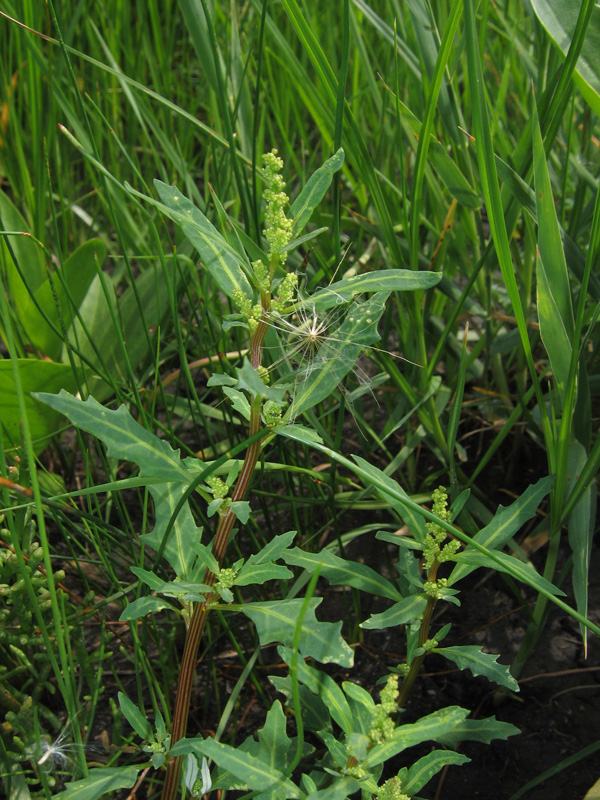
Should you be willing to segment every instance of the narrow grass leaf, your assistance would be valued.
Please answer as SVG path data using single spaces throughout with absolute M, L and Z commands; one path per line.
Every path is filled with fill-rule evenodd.
M 588 612 L 588 576 L 593 543 L 596 499 L 597 493 L 595 483 L 591 482 L 585 490 L 581 498 L 568 516 L 567 522 L 569 543 L 573 556 L 572 584 L 577 608 L 580 613 L 587 616 Z M 578 441 L 570 442 L 569 452 L 566 500 L 576 484 L 587 461 L 587 454 L 585 448 Z M 587 651 L 587 628 L 580 625 L 584 646 Z
M 407 748 L 428 740 L 437 740 L 439 736 L 451 731 L 464 720 L 469 712 L 465 709 L 455 706 L 451 706 L 435 712 L 422 718 L 415 723 L 403 725 L 397 728 L 392 736 L 384 743 L 373 747 L 369 752 L 364 762 L 364 767 L 373 767 L 386 761 Z
M 341 622 L 333 623 L 320 622 L 315 616 L 315 611 L 322 601 L 322 598 L 312 598 L 303 619 L 300 636 L 299 649 L 303 657 L 313 657 L 323 663 L 335 663 L 345 666 L 353 666 L 353 652 L 341 636 Z M 247 603 L 238 609 L 251 619 L 256 626 L 261 645 L 278 642 L 291 647 L 304 599 L 292 599 L 267 602 Z
M 309 553 L 299 548 L 295 548 L 283 554 L 283 558 L 286 563 L 305 569 L 312 574 L 320 566 L 320 575 L 334 585 L 340 585 L 349 586 L 369 593 L 396 601 L 402 598 L 401 594 L 391 583 L 370 567 L 361 563 L 344 559 L 324 549 L 319 553 Z
M 497 663 L 498 655 L 484 653 L 480 647 L 471 645 L 459 646 L 436 648 L 432 651 L 442 655 L 455 663 L 461 670 L 469 669 L 475 677 L 482 675 L 493 681 L 514 691 L 519 691 L 519 685 L 510 673 L 508 666 Z
M 539 252 L 536 257 L 536 288 L 537 310 L 541 337 L 549 357 L 556 384 L 561 406 L 563 405 L 571 358 L 572 350 L 571 340 L 565 326 L 556 302 L 556 295 L 552 290 L 547 271 Z
M 344 161 L 344 151 L 341 147 L 337 152 L 312 174 L 305 184 L 302 190 L 290 208 L 289 216 L 293 219 L 293 232 L 295 237 L 302 231 L 315 209 L 319 205 L 330 185 L 334 174 L 341 169 Z
M 574 79 L 583 96 L 596 114 L 600 116 L 600 10 L 596 4 L 586 32 L 582 50 L 577 63 Z M 542 25 L 564 55 L 568 52 L 582 5 L 582 0 L 531 0 L 531 4 Z
M 550 289 L 568 337 L 572 337 L 574 329 L 574 322 L 569 279 L 562 244 L 559 223 L 557 218 L 545 151 L 535 107 L 533 113 L 533 159 L 538 229 L 538 247 L 545 268 Z

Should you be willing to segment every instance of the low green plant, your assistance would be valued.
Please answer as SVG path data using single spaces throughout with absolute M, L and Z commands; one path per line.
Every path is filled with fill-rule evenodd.
M 40 400 L 104 442 L 109 458 L 135 462 L 154 502 L 155 528 L 142 536 L 142 544 L 166 562 L 167 576 L 141 562 L 132 568 L 142 593 L 124 608 L 121 620 L 132 621 L 167 611 L 185 621 L 186 636 L 172 721 L 167 707 L 150 725 L 145 710 L 121 693 L 121 710 L 142 740 L 151 760 L 134 766 L 91 769 L 88 776 L 69 784 L 60 797 L 93 800 L 116 788 L 132 786 L 143 768 L 166 769 L 162 800 L 184 796 L 199 797 L 210 789 L 247 791 L 262 798 L 343 798 L 358 792 L 383 800 L 412 798 L 444 766 L 469 760 L 450 748 L 467 738 L 487 742 L 516 733 L 516 728 L 493 718 L 472 721 L 463 707 L 442 708 L 413 722 L 405 722 L 405 704 L 427 653 L 434 652 L 515 692 L 519 687 L 506 666 L 476 646 L 442 646 L 451 626 L 433 629 L 433 610 L 438 603 L 458 604 L 458 581 L 478 567 L 492 567 L 528 584 L 596 631 L 595 627 L 558 598 L 561 593 L 528 564 L 504 555 L 500 549 L 531 516 L 552 487 L 552 476 L 532 485 L 508 508 L 500 507 L 490 523 L 471 538 L 452 524 L 469 495 L 461 492 L 449 509 L 447 491 L 435 490 L 431 512 L 417 504 L 384 472 L 357 455 L 350 459 L 328 446 L 316 428 L 297 421 L 319 405 L 331 402 L 341 381 L 352 370 L 361 351 L 378 340 L 377 326 L 391 291 L 421 291 L 438 283 L 438 273 L 396 270 L 350 275 L 299 300 L 295 272 L 285 270 L 288 253 L 308 238 L 300 234 L 344 159 L 340 150 L 312 175 L 288 211 L 279 158 L 274 151 L 263 158 L 266 250 L 254 244 L 252 262 L 230 218 L 220 233 L 178 188 L 155 182 L 159 200 L 129 190 L 176 222 L 196 249 L 216 286 L 235 306 L 227 324 L 247 331 L 249 355 L 235 371 L 212 374 L 208 383 L 227 397 L 239 425 L 246 426 L 246 439 L 220 457 L 204 462 L 185 457 L 134 419 L 124 405 L 112 411 L 89 396 L 85 401 L 67 393 L 35 395 Z M 276 437 L 318 451 L 354 475 L 409 527 L 408 537 L 381 530 L 375 538 L 398 548 L 389 576 L 344 557 L 332 546 L 318 552 L 307 549 L 297 531 L 279 533 L 253 552 L 243 532 L 253 512 L 252 489 L 259 486 L 260 467 Z M 254 624 L 259 647 L 275 643 L 288 675 L 271 678 L 294 722 L 290 725 L 280 699 L 268 707 L 262 729 L 235 746 L 220 741 L 228 719 L 225 715 L 216 737 L 187 736 L 189 708 L 198 650 L 209 616 L 241 614 Z M 384 676 L 379 704 L 370 690 L 348 680 L 338 684 L 324 665 L 353 666 L 353 652 L 341 634 L 342 621 L 322 622 L 315 614 L 323 599 L 315 594 L 318 578 L 390 600 L 391 607 L 362 621 L 364 630 L 403 626 L 406 634 L 406 659 Z M 319 329 L 312 366 L 295 383 L 263 367 L 266 337 L 278 335 L 273 319 L 308 307 L 314 320 L 320 312 L 344 304 L 352 305 L 330 339 L 334 358 L 319 357 Z M 446 746 L 412 762 L 406 757 L 394 777 L 388 777 L 390 761 L 409 747 L 427 741 Z M 205 501 L 207 520 L 215 520 L 213 536 L 206 543 L 189 506 L 194 493 Z M 272 585 L 275 580 L 283 595 L 256 601 L 243 596 L 243 587 Z M 292 355 L 297 345 L 297 332 L 290 341 L 279 341 L 278 346 Z M 243 557 L 228 559 L 233 537 Z

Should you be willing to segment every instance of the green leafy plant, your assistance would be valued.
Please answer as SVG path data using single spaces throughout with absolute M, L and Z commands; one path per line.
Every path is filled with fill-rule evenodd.
M 387 666 L 400 677 L 400 705 L 429 649 L 461 669 L 482 670 L 508 693 L 515 687 L 505 669 L 470 645 L 456 647 L 426 616 L 467 597 L 473 569 L 493 569 L 521 607 L 527 632 L 510 672 L 518 680 L 556 610 L 580 622 L 584 654 L 593 625 L 586 619 L 600 449 L 594 407 L 597 392 L 599 196 L 597 190 L 597 9 L 593 0 L 481 3 L 453 0 L 324 4 L 106 0 L 88 13 L 86 3 L 5 0 L 0 29 L 0 492 L 14 556 L 7 580 L 30 613 L 35 643 L 19 652 L 7 649 L 9 703 L 1 776 L 8 794 L 47 798 L 74 774 L 89 797 L 116 796 L 142 778 L 154 795 L 181 747 L 180 790 L 196 794 L 249 782 L 268 795 L 274 765 L 290 791 L 340 793 L 366 785 L 389 797 L 416 792 L 411 750 L 373 765 L 368 715 L 399 731 L 421 712 L 382 712 L 377 694 L 359 721 L 358 670 L 304 658 L 304 650 L 326 653 L 319 627 L 343 664 L 351 658 L 344 646 L 403 628 L 410 658 Z M 198 652 L 202 701 L 186 728 L 193 741 L 173 742 L 172 692 L 186 633 L 204 605 L 207 619 Z M 279 146 L 295 204 L 272 209 L 272 227 L 265 223 L 264 173 L 256 156 L 274 142 Z M 35 702 L 15 692 L 14 663 L 34 677 L 42 649 L 47 657 Z M 110 747 L 89 773 L 85 745 L 111 719 Z M 288 667 L 265 684 L 263 640 L 272 637 Z M 45 575 L 24 570 L 31 540 L 24 513 L 33 513 Z M 348 557 L 354 538 L 374 556 L 385 546 L 383 575 Z M 225 681 L 218 650 L 226 639 L 238 654 L 241 673 Z M 72 608 L 53 579 L 57 559 L 68 564 L 66 582 L 83 600 Z M 234 519 L 223 562 L 210 541 L 230 514 Z M 449 514 L 425 512 L 439 483 L 447 488 Z M 433 552 L 458 539 L 465 545 L 440 565 Z M 66 418 L 78 425 L 37 458 Z M 31 392 L 55 393 L 67 389 L 55 407 L 38 403 Z M 324 709 L 311 713 L 328 677 L 343 695 L 329 687 Z M 271 276 L 270 246 L 281 248 L 280 264 Z M 329 713 L 343 699 L 353 716 Z M 258 700 L 247 718 L 243 706 L 252 691 Z M 364 688 L 387 679 L 384 665 Z M 572 609 L 552 584 L 573 595 Z M 272 749 L 269 736 L 292 745 Z M 331 185 L 331 202 L 316 204 Z M 286 699 L 272 700 L 276 682 Z
M 458 666 L 515 691 L 519 688 L 507 668 L 475 646 L 440 646 L 450 627 L 431 632 L 433 609 L 438 602 L 458 603 L 455 583 L 475 568 L 490 565 L 530 584 L 554 600 L 560 592 L 525 564 L 508 559 L 496 552 L 535 511 L 554 479 L 541 480 L 472 539 L 450 525 L 467 497 L 458 498 L 453 511 L 447 509 L 447 493 L 435 491 L 432 513 L 419 508 L 387 475 L 357 456 L 351 461 L 327 448 L 316 431 L 292 421 L 329 398 L 353 366 L 361 350 L 378 339 L 377 326 L 390 291 L 433 286 L 440 276 L 399 270 L 344 279 L 305 299 L 312 308 L 354 299 L 374 285 L 385 288 L 356 307 L 335 332 L 336 362 L 315 365 L 296 386 L 285 410 L 285 389 L 267 380 L 268 373 L 262 368 L 263 344 L 274 316 L 297 308 L 295 273 L 283 271 L 286 256 L 344 157 L 340 151 L 313 175 L 291 208 L 290 219 L 285 214 L 287 199 L 279 173 L 282 163 L 273 152 L 264 157 L 267 254 L 249 265 L 241 248 L 232 246 L 176 188 L 156 184 L 161 201 L 150 201 L 183 226 L 221 291 L 232 299 L 238 311 L 231 320 L 249 331 L 249 357 L 233 376 L 217 374 L 208 383 L 222 388 L 248 428 L 243 461 L 232 460 L 233 453 L 203 464 L 185 458 L 134 420 L 124 406 L 110 411 L 90 397 L 84 402 L 63 391 L 59 395 L 37 394 L 37 398 L 105 442 L 109 457 L 136 462 L 153 498 L 156 522 L 152 531 L 142 541 L 166 560 L 174 576 L 167 581 L 143 567 L 132 568 L 139 581 L 152 591 L 127 605 L 120 619 L 132 620 L 167 609 L 186 620 L 186 639 L 170 733 L 159 715 L 154 734 L 144 715 L 123 694 L 120 709 L 147 744 L 154 768 L 167 767 L 163 799 L 172 800 L 183 789 L 198 797 L 207 777 L 191 779 L 206 758 L 218 766 L 210 778 L 213 789 L 244 789 L 271 797 L 346 796 L 360 789 L 381 798 L 414 796 L 444 765 L 464 763 L 466 757 L 451 751 L 434 751 L 380 784 L 384 764 L 409 746 L 429 740 L 451 745 L 468 737 L 487 741 L 516 733 L 514 727 L 491 719 L 468 721 L 466 709 L 444 708 L 413 723 L 402 722 L 402 709 L 428 651 L 443 655 Z M 300 548 L 290 549 L 296 532 L 277 535 L 259 551 L 228 566 L 224 564 L 234 526 L 245 526 L 252 512 L 249 491 L 254 474 L 273 437 L 284 437 L 324 451 L 355 473 L 408 521 L 410 538 L 380 532 L 377 537 L 400 546 L 395 581 L 331 552 L 312 553 Z M 241 613 L 253 622 L 261 646 L 279 642 L 279 655 L 290 669 L 287 678 L 272 678 L 273 685 L 286 695 L 295 720 L 296 736 L 289 737 L 281 702 L 275 700 L 258 735 L 233 748 L 212 738 L 186 737 L 190 695 L 199 644 L 210 613 Z M 362 622 L 365 629 L 405 625 L 407 633 L 406 661 L 388 676 L 378 705 L 362 687 L 347 681 L 340 687 L 324 670 L 305 661 L 353 666 L 353 653 L 341 635 L 341 623 L 322 622 L 314 615 L 322 600 L 313 594 L 318 577 L 391 599 L 394 605 Z M 238 588 L 293 578 L 290 565 L 313 575 L 304 598 L 285 597 L 269 601 L 234 602 Z M 194 490 L 206 498 L 208 517 L 216 517 L 216 529 L 207 545 L 187 503 Z M 85 790 L 94 798 L 100 776 L 94 771 L 64 791 L 64 798 Z M 313 729 L 327 754 L 314 763 L 307 740 L 308 718 L 315 718 Z M 437 576 L 446 563 L 455 565 L 446 578 Z M 460 553 L 461 540 L 469 545 Z

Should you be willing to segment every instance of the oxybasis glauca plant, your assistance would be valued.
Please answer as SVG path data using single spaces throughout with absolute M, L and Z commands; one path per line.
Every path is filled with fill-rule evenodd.
M 155 504 L 155 526 L 142 540 L 168 563 L 173 579 L 167 581 L 141 566 L 131 567 L 138 580 L 153 591 L 126 606 L 120 619 L 131 620 L 167 610 L 184 618 L 186 637 L 170 732 L 158 713 L 154 731 L 143 712 L 122 694 L 121 710 L 152 755 L 149 764 L 95 771 L 68 786 L 63 797 L 97 798 L 110 789 L 132 786 L 142 768 L 166 769 L 162 800 L 174 800 L 180 794 L 196 797 L 211 789 L 245 789 L 263 800 L 344 798 L 360 791 L 379 800 L 407 800 L 445 765 L 468 760 L 452 750 L 436 750 L 381 783 L 384 764 L 412 745 L 431 740 L 451 745 L 468 737 L 485 741 L 514 734 L 514 728 L 494 720 L 467 721 L 465 708 L 443 708 L 411 724 L 401 724 L 401 711 L 427 652 L 434 651 L 513 690 L 518 688 L 507 669 L 476 647 L 439 647 L 450 626 L 431 632 L 433 606 L 442 601 L 458 604 L 453 583 L 481 565 L 502 569 L 556 601 L 557 591 L 532 569 L 497 552 L 533 512 L 550 487 L 550 478 L 539 482 L 472 539 L 450 523 L 467 499 L 464 493 L 448 511 L 445 492 L 435 494 L 433 513 L 416 505 L 393 479 L 358 456 L 351 460 L 325 445 L 316 431 L 293 421 L 332 394 L 354 365 L 361 351 L 378 339 L 377 325 L 391 291 L 424 290 L 438 283 L 440 274 L 388 269 L 345 278 L 299 301 L 296 274 L 285 270 L 288 255 L 343 162 L 341 150 L 312 175 L 289 211 L 280 172 L 282 165 L 275 152 L 264 156 L 265 250 L 252 264 L 236 236 L 225 237 L 177 188 L 155 181 L 160 201 L 132 191 L 175 221 L 197 250 L 217 289 L 234 303 L 237 313 L 232 321 L 248 330 L 248 357 L 235 374 L 214 374 L 208 384 L 220 387 L 247 428 L 246 440 L 209 463 L 181 457 L 179 452 L 134 421 L 125 406 L 109 411 L 90 397 L 85 402 L 66 393 L 37 395 L 76 424 L 104 441 L 109 457 L 136 462 Z M 226 567 L 225 558 L 234 526 L 244 527 L 253 511 L 247 493 L 275 436 L 285 437 L 317 450 L 350 471 L 384 499 L 391 513 L 404 520 L 410 531 L 409 538 L 382 532 L 376 538 L 398 545 L 397 578 L 386 578 L 367 566 L 347 560 L 326 549 L 314 554 L 292 545 L 296 531 L 276 535 L 259 551 Z M 286 716 L 278 699 L 267 712 L 263 729 L 236 748 L 211 737 L 186 736 L 192 686 L 200 641 L 208 618 L 213 611 L 242 613 L 254 624 L 260 646 L 278 642 L 280 659 L 290 668 L 287 677 L 271 677 L 271 683 L 287 697 L 295 722 L 295 736 L 288 737 Z M 318 577 L 393 601 L 389 609 L 362 622 L 365 629 L 404 625 L 407 639 L 406 660 L 389 674 L 378 705 L 369 691 L 349 681 L 340 685 L 314 662 L 353 666 L 353 652 L 341 635 L 341 623 L 319 622 L 314 613 L 323 598 L 313 597 Z M 322 359 L 296 383 L 288 407 L 284 398 L 290 383 L 269 385 L 263 362 L 264 339 L 275 320 L 304 306 L 316 315 L 347 302 L 354 306 L 335 331 L 335 358 Z M 282 598 L 263 602 L 233 602 L 241 586 L 293 579 L 292 566 L 311 575 L 304 597 L 295 597 L 301 586 Z M 187 501 L 195 490 L 207 501 L 207 517 L 216 521 L 213 536 L 205 545 Z M 308 718 L 324 749 L 317 758 L 304 736 Z M 445 561 L 453 567 L 446 578 L 437 575 Z M 324 331 L 309 328 L 307 335 L 318 339 Z M 354 299 L 369 292 L 370 298 L 358 304 Z M 459 540 L 468 547 L 457 553 Z

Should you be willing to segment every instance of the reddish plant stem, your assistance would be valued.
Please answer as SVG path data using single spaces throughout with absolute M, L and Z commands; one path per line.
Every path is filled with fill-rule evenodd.
M 397 700 L 398 708 L 402 708 L 405 704 L 409 694 L 419 673 L 424 660 L 426 653 L 424 653 L 413 659 L 408 673 L 402 684 L 399 695 Z M 429 630 L 431 623 L 434 607 L 438 601 L 433 597 L 429 595 L 423 615 L 419 632 L 418 645 L 422 646 L 428 638 Z M 436 579 L 438 564 L 435 560 L 428 573 L 427 579 L 433 583 Z
M 194 607 L 187 632 L 178 683 L 171 735 L 171 746 L 185 736 L 188 718 L 192 687 L 199 646 L 206 622 L 211 603 L 218 601 L 218 594 L 212 591 L 203 603 L 197 603 Z M 232 502 L 243 500 L 245 496 L 260 453 L 260 441 L 256 441 L 251 444 L 246 453 L 243 465 L 232 494 Z M 228 509 L 220 518 L 214 538 L 212 552 L 220 565 L 224 557 L 236 516 Z M 181 757 L 173 757 L 168 764 L 161 800 L 176 800 L 180 781 Z M 262 357 L 262 348 L 267 328 L 266 322 L 261 321 L 251 339 L 250 350 L 252 367 L 256 368 L 260 365 Z M 261 415 L 262 399 L 254 397 L 252 401 L 249 428 L 249 437 L 257 433 L 261 430 Z M 216 575 L 207 569 L 202 582 L 212 588 L 216 580 Z M 271 298 L 266 296 L 263 300 L 263 308 Z

